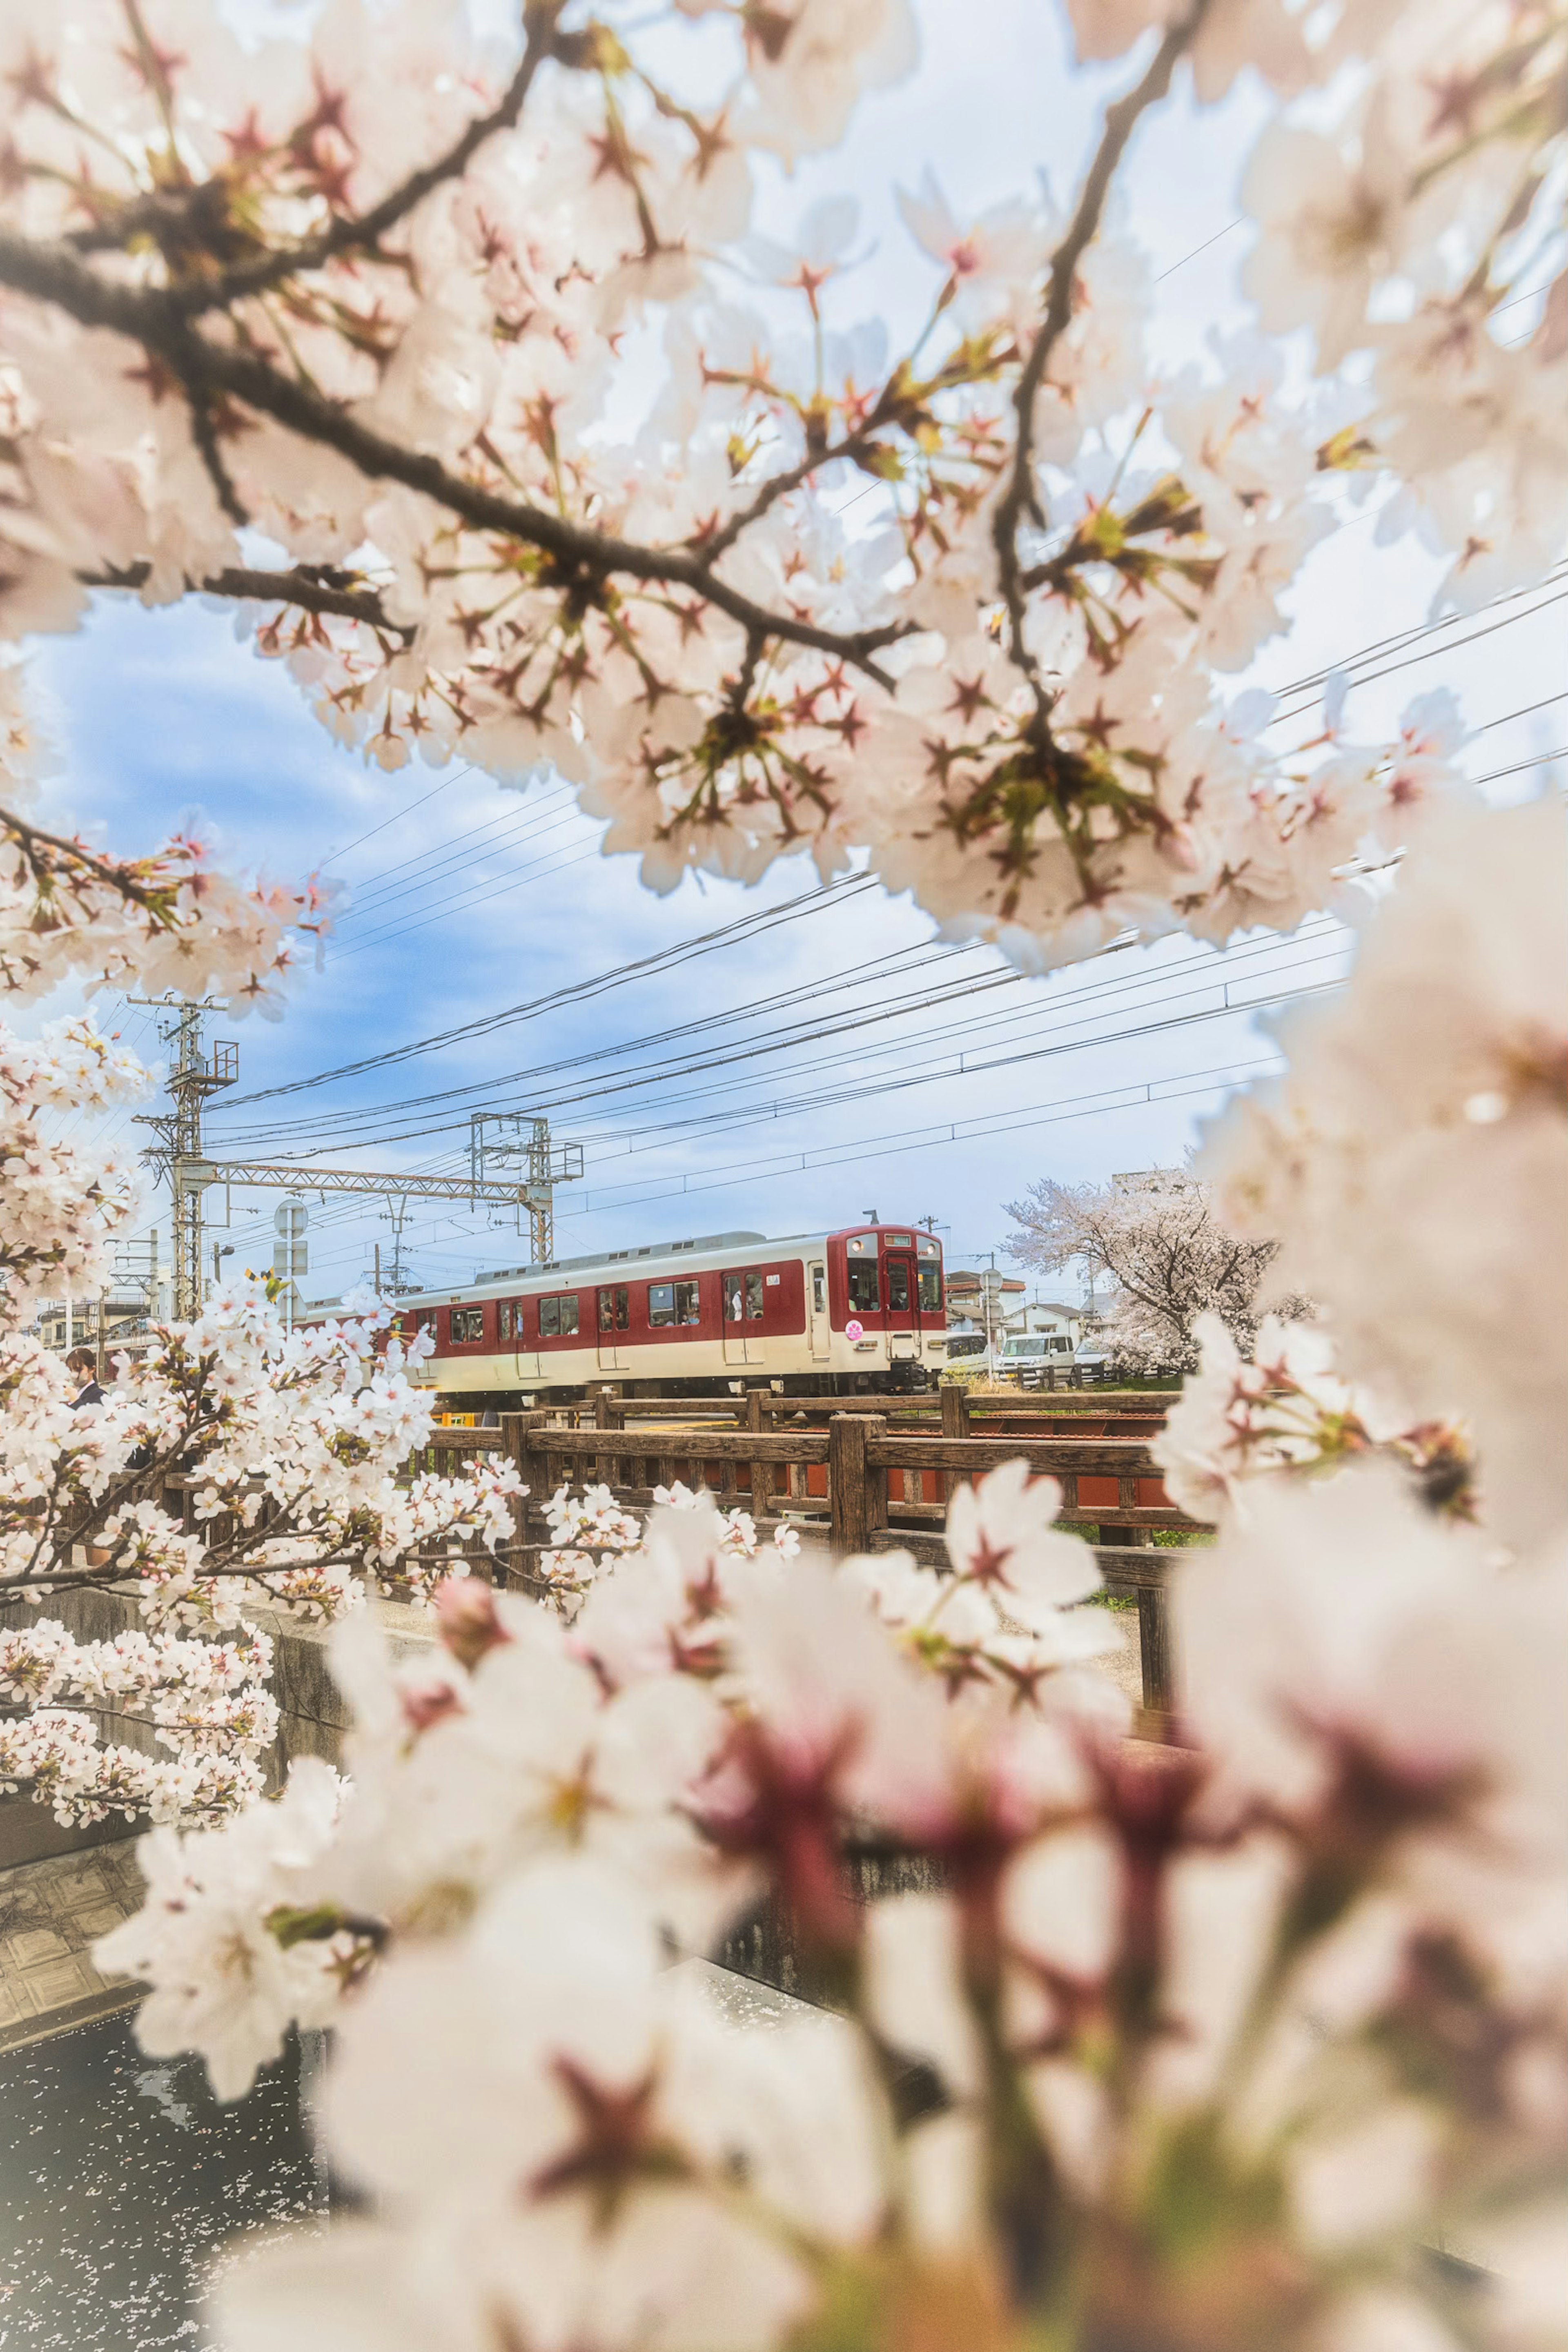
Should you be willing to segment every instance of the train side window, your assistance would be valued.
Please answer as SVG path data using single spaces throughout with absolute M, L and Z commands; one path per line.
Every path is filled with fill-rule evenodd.
M 889 1308 L 892 1311 L 905 1314 L 910 1307 L 909 1261 L 902 1259 L 892 1259 L 888 1262 L 886 1267 Z
M 761 1270 L 750 1270 L 745 1276 L 746 1318 L 748 1321 L 763 1319 L 763 1283 Z
M 601 1287 L 598 1292 L 597 1306 L 598 1327 L 601 1331 L 624 1330 L 628 1328 L 628 1289 L 623 1286 Z
M 500 1302 L 498 1311 L 499 1318 L 499 1335 L 500 1341 L 521 1345 L 524 1336 L 524 1312 L 522 1300 Z
M 819 1265 L 814 1265 L 812 1268 L 813 1292 L 813 1309 L 818 1313 L 825 1313 L 826 1309 L 826 1268 Z
M 848 1303 L 852 1310 L 875 1312 L 879 1309 L 879 1300 L 877 1266 L 874 1262 L 861 1259 L 850 1259 L 847 1265 Z
M 541 1338 L 573 1335 L 578 1331 L 578 1301 L 574 1293 L 540 1299 L 539 1304 L 539 1328 Z
M 727 1323 L 738 1323 L 742 1321 L 744 1313 L 744 1277 L 740 1272 L 725 1274 L 723 1277 L 724 1306 L 724 1318 Z
M 942 1278 L 940 1265 L 925 1262 L 919 1266 L 919 1303 L 922 1313 L 939 1313 L 942 1305 Z
M 482 1306 L 450 1309 L 449 1335 L 453 1344 L 461 1344 L 482 1340 L 484 1314 Z
M 669 1282 L 647 1285 L 647 1307 L 648 1321 L 651 1328 L 667 1328 L 676 1322 L 675 1286 Z
M 678 1283 L 674 1286 L 676 1316 L 677 1322 L 683 1326 L 695 1326 L 700 1322 L 700 1310 L 698 1283 L 693 1279 Z

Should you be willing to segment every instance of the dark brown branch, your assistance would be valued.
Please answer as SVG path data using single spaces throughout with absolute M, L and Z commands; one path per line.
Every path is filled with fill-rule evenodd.
M 1144 112 L 1166 96 L 1178 60 L 1195 37 L 1210 0 L 1195 0 L 1185 19 L 1167 31 L 1140 83 L 1107 109 L 1100 139 L 1081 189 L 1074 215 L 1051 260 L 1044 320 L 1025 362 L 1014 396 L 1017 432 L 1011 478 L 992 520 L 1003 597 L 1007 609 L 1012 657 L 1034 679 L 1036 665 L 1024 646 L 1025 598 L 1016 541 L 1025 513 L 1038 514 L 1032 478 L 1034 406 L 1054 347 L 1071 321 L 1075 277 L 1084 253 L 1096 236 L 1113 177 L 1136 124 Z
M 131 879 L 125 869 L 96 856 L 79 842 L 54 835 L 34 825 L 9 810 L 0 807 L 0 834 L 16 839 L 32 863 L 35 845 L 53 852 L 70 864 L 85 869 L 116 893 L 152 913 L 160 912 L 160 900 L 167 896 L 169 886 L 145 886 Z
M 187 579 L 187 586 L 194 591 L 239 600 L 281 604 L 353 620 L 406 641 L 415 635 L 411 626 L 389 619 L 377 589 L 350 585 L 354 574 L 333 567 L 304 566 L 278 571 L 232 566 L 198 579 Z M 77 575 L 83 586 L 131 590 L 139 589 L 152 573 L 152 563 L 143 562 Z
M 222 450 L 210 400 L 197 393 L 192 396 L 189 405 L 193 438 L 225 518 L 237 529 L 247 528 L 250 520 L 234 483 Z
M 773 612 L 715 576 L 709 559 L 683 547 L 656 549 L 598 532 L 557 513 L 502 496 L 452 473 L 435 457 L 398 446 L 256 356 L 201 339 L 178 317 L 166 292 L 112 284 L 61 243 L 30 240 L 0 229 L 0 283 L 59 308 L 84 325 L 105 328 L 142 344 L 193 390 L 221 392 L 271 417 L 308 441 L 333 448 L 370 479 L 399 481 L 479 530 L 537 547 L 555 560 L 562 587 L 591 587 L 615 574 L 687 587 L 751 633 L 801 645 L 847 661 L 890 689 L 891 680 L 872 657 L 914 626 L 905 620 L 858 632 L 833 632 L 790 614 Z
M 479 149 L 495 134 L 516 126 L 539 66 L 552 51 L 556 27 L 565 0 L 528 0 L 523 11 L 526 32 L 525 48 L 517 70 L 502 99 L 489 114 L 474 118 L 446 154 L 413 173 L 363 215 L 340 216 L 317 236 L 205 279 L 189 281 L 170 291 L 174 309 L 187 319 L 258 294 L 302 271 L 318 269 L 343 252 L 374 250 L 384 236 L 444 183 L 462 173 Z

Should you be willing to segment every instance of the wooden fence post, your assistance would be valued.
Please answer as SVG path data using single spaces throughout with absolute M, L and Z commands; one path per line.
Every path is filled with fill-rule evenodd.
M 835 1414 L 829 1421 L 829 1489 L 831 1541 L 834 1553 L 842 1556 L 867 1550 L 868 1540 L 865 1421 L 857 1415 Z
M 754 1523 L 760 1524 L 762 1517 L 772 1507 L 770 1467 L 765 1462 L 754 1460 L 750 1465 L 751 1492 L 751 1515 Z M 745 1426 L 749 1432 L 761 1434 L 764 1427 L 764 1404 L 763 1392 L 753 1388 L 746 1396 Z
M 942 1386 L 939 1391 L 942 1414 L 942 1433 L 944 1439 L 967 1440 L 971 1433 L 970 1400 L 967 1389 L 955 1382 Z M 942 1478 L 942 1494 L 949 1501 L 963 1480 L 962 1473 L 949 1472 Z
M 550 1424 L 549 1409 L 535 1409 L 529 1412 L 501 1416 L 501 1425 L 507 1440 L 509 1453 L 528 1490 L 527 1498 L 521 1499 L 514 1512 L 518 1544 L 527 1546 L 536 1514 L 541 1535 L 544 1532 L 543 1507 L 551 1491 L 549 1457 L 531 1442 L 533 1434 Z M 520 1574 L 531 1580 L 533 1572 L 525 1556 L 517 1562 Z
M 873 1531 L 887 1527 L 888 1473 L 870 1465 L 867 1459 L 868 1440 L 885 1435 L 887 1425 L 884 1415 L 835 1414 L 829 1422 L 829 1477 L 832 1544 L 837 1554 L 845 1555 L 868 1550 Z
M 1173 1667 L 1167 1592 L 1163 1587 L 1140 1587 L 1137 1593 L 1143 1706 L 1149 1711 L 1168 1714 L 1173 1703 Z

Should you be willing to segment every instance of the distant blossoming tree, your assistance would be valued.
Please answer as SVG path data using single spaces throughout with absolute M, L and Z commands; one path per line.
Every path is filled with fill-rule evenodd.
M 1041 1179 L 1006 1210 L 1017 1225 L 1008 1243 L 1010 1254 L 1024 1265 L 1051 1273 L 1075 1264 L 1110 1281 L 1102 1339 L 1113 1363 L 1131 1373 L 1153 1374 L 1192 1370 L 1198 1362 L 1197 1322 L 1205 1314 L 1216 1315 L 1239 1346 L 1249 1352 L 1264 1309 L 1259 1301 L 1278 1244 L 1238 1236 L 1215 1216 L 1209 1186 L 1186 1171 L 1159 1170 L 1116 1177 L 1108 1186 L 1069 1186 Z M 1288 1315 L 1311 1314 L 1310 1301 L 1275 1302 Z
M 1165 1467 L 1217 1531 L 1175 1581 L 1180 1723 L 1142 1740 L 1091 1658 L 1107 1635 L 1093 1558 L 1016 1462 L 952 1498 L 945 1560 L 789 1561 L 699 1503 L 662 1512 L 633 1549 L 605 1497 L 557 1508 L 556 1607 L 444 1582 L 435 1656 L 398 1664 L 363 1609 L 334 1633 L 333 1670 L 354 1707 L 346 1784 L 320 1765 L 222 1825 L 150 1834 L 147 1906 L 99 1955 L 148 1982 L 146 2045 L 199 2050 L 235 2095 L 295 2022 L 335 2025 L 323 2129 L 361 2210 L 232 2270 L 221 2317 L 236 2352 L 1530 2352 L 1563 2342 L 1564 1814 L 1559 1651 L 1568 1625 L 1562 1423 L 1568 1407 L 1568 980 L 1560 805 L 1496 813 L 1465 795 L 1452 696 L 1421 697 L 1388 741 L 1352 741 L 1337 691 L 1300 726 L 1228 683 L 1279 630 L 1300 564 L 1359 495 L 1446 558 L 1439 608 L 1464 611 L 1547 574 L 1568 539 L 1568 294 L 1561 233 L 1566 16 L 1557 0 L 1064 0 L 1079 58 L 1131 61 L 1066 208 L 1038 191 L 969 218 L 928 182 L 901 204 L 931 276 L 923 327 L 891 356 L 849 287 L 855 206 L 818 204 L 792 250 L 751 232 L 755 161 L 830 148 L 914 54 L 909 0 L 674 0 L 670 9 L 527 0 L 514 31 L 487 42 L 455 5 L 330 3 L 303 34 L 245 42 L 202 0 L 24 0 L 0 19 L 0 634 L 73 627 L 92 597 L 225 598 L 337 734 L 384 766 L 458 753 L 521 787 L 553 765 L 662 887 L 695 865 L 745 877 L 802 846 L 829 873 L 858 852 L 944 923 L 1041 969 L 1132 929 L 1218 940 L 1332 904 L 1363 925 L 1362 962 L 1339 1002 L 1284 1027 L 1288 1076 L 1223 1129 L 1205 1167 L 1244 1251 L 1324 1304 L 1344 1360 L 1276 1328 L 1206 1322 Z M 242 1553 L 270 1496 L 310 1517 L 311 1574 L 375 1564 L 355 1492 L 405 1410 L 394 1382 L 359 1426 L 343 1334 L 306 1364 L 247 1302 L 216 1304 L 93 1440 L 67 1429 L 57 1378 L 14 1330 L 4 1430 L 12 1573 L 47 1497 L 85 1496 L 84 1549 L 148 1544 L 166 1591 L 197 1593 L 204 1564 L 113 1486 L 199 1380 L 244 1401 L 209 1507 Z M 192 845 L 121 867 L 37 822 L 16 664 L 8 670 L 2 967 L 26 985 L 155 967 L 259 997 L 311 905 L 220 885 Z M 1242 277 L 1264 335 L 1163 373 L 1147 349 L 1152 269 L 1113 193 L 1138 126 L 1179 83 L 1206 107 L 1244 75 L 1260 123 L 1241 199 L 1256 235 Z M 124 1214 L 123 1173 L 61 1158 L 32 1107 L 107 1083 L 113 1058 L 86 1030 L 8 1053 L 16 1309 Z M 240 1718 L 257 1654 L 91 1656 L 55 1637 L 12 1659 L 19 1688 Z M 771 1902 L 829 2012 L 748 2033 L 713 2015 L 700 1957 Z M 1405 857 L 1385 903 L 1354 903 L 1356 866 Z M 262 1549 L 234 1567 L 270 1589 L 302 1564 Z

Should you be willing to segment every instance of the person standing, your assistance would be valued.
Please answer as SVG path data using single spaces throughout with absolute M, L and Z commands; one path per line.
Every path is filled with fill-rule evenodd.
M 90 1348 L 79 1347 L 71 1350 L 66 1360 L 68 1369 L 77 1374 L 80 1384 L 71 1402 L 73 1410 L 101 1402 L 103 1399 L 103 1390 L 97 1377 L 97 1360 L 95 1351 Z

